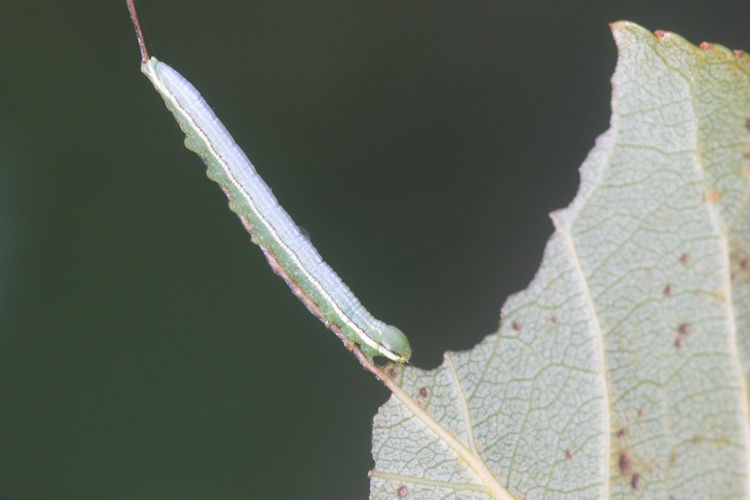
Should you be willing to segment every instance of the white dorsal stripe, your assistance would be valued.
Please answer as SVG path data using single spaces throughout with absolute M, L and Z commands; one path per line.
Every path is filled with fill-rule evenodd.
M 258 174 L 250 161 L 193 85 L 172 68 L 153 57 L 142 65 L 142 69 L 176 115 L 189 138 L 197 137 L 210 157 L 205 160 L 214 162 L 231 182 L 234 190 L 251 210 L 250 218 L 256 242 L 273 255 L 287 276 L 294 281 L 302 293 L 320 309 L 327 325 L 336 324 L 347 338 L 379 355 L 395 361 L 407 361 L 409 354 L 408 341 L 404 352 L 394 352 L 380 342 L 386 324 L 372 316 L 335 272 L 322 260 L 321 256 L 278 202 L 271 190 Z

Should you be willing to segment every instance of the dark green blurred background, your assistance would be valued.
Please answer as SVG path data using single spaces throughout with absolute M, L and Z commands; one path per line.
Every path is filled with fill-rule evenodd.
M 368 492 L 371 418 L 388 395 L 274 276 L 196 157 L 182 147 L 182 134 L 139 69 L 139 54 L 123 0 L 90 2 L 3 1 L 0 34 L 0 383 L 0 498 L 365 498 Z M 281 201 L 326 258 L 376 316 L 401 327 L 412 341 L 416 367 L 434 368 L 445 350 L 465 350 L 496 329 L 501 303 L 531 280 L 552 229 L 546 213 L 569 204 L 577 188 L 578 167 L 609 120 L 609 80 L 617 56 L 606 22 L 626 18 L 652 29 L 674 30 L 695 43 L 707 40 L 750 50 L 750 2 L 470 2 L 346 1 L 290 2 L 142 0 L 138 5 L 153 54 L 177 68 L 200 89 Z

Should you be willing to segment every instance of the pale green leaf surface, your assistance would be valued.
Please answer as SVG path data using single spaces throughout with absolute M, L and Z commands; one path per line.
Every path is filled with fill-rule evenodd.
M 371 498 L 490 498 L 490 492 L 526 498 L 596 498 L 609 497 L 708 498 L 748 496 L 748 406 L 747 379 L 750 342 L 749 186 L 750 160 L 750 57 L 713 45 L 694 46 L 673 33 L 649 32 L 631 22 L 612 25 L 619 56 L 613 82 L 611 129 L 600 137 L 582 167 L 580 191 L 570 206 L 551 215 L 556 229 L 546 248 L 540 269 L 527 289 L 506 301 L 499 330 L 468 352 L 446 353 L 444 363 L 433 372 L 407 367 L 395 376 L 405 392 L 391 397 L 374 419 Z

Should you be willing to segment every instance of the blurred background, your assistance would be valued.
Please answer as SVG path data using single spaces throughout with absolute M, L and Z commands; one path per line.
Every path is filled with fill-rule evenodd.
M 138 49 L 123 0 L 104 2 L 3 2 L 0 41 L 0 345 L 0 498 L 366 498 L 372 416 L 389 395 L 273 274 L 197 157 L 183 147 L 181 132 L 140 70 Z M 552 227 L 546 214 L 568 204 L 577 190 L 578 167 L 609 120 L 610 83 L 617 55 L 606 23 L 627 18 L 648 28 L 675 31 L 696 44 L 705 40 L 750 50 L 750 2 L 672 2 L 344 1 L 292 2 L 142 0 L 137 4 L 152 54 L 174 66 L 201 91 L 295 220 L 374 315 L 405 330 L 413 344 L 413 365 L 427 369 L 439 366 L 444 350 L 466 350 L 495 330 L 504 298 L 524 288 L 534 275 Z

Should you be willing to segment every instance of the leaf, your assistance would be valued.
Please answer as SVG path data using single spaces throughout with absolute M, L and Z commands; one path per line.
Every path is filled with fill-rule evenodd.
M 539 272 L 526 290 L 510 298 L 502 309 L 500 330 L 468 352 L 446 353 L 443 365 L 431 372 L 409 367 L 393 373 L 401 388 L 380 410 L 374 420 L 373 453 L 377 465 L 371 473 L 371 498 L 488 498 L 492 496 L 592 498 L 611 497 L 707 498 L 748 496 L 749 436 L 747 379 L 750 342 L 750 219 L 748 211 L 750 162 L 750 57 L 714 44 L 693 46 L 674 33 L 651 33 L 632 23 L 621 22 L 611 25 L 620 56 L 614 76 L 611 128 L 599 138 L 581 169 L 581 189 L 570 206 L 551 215 L 556 230 L 547 245 Z

